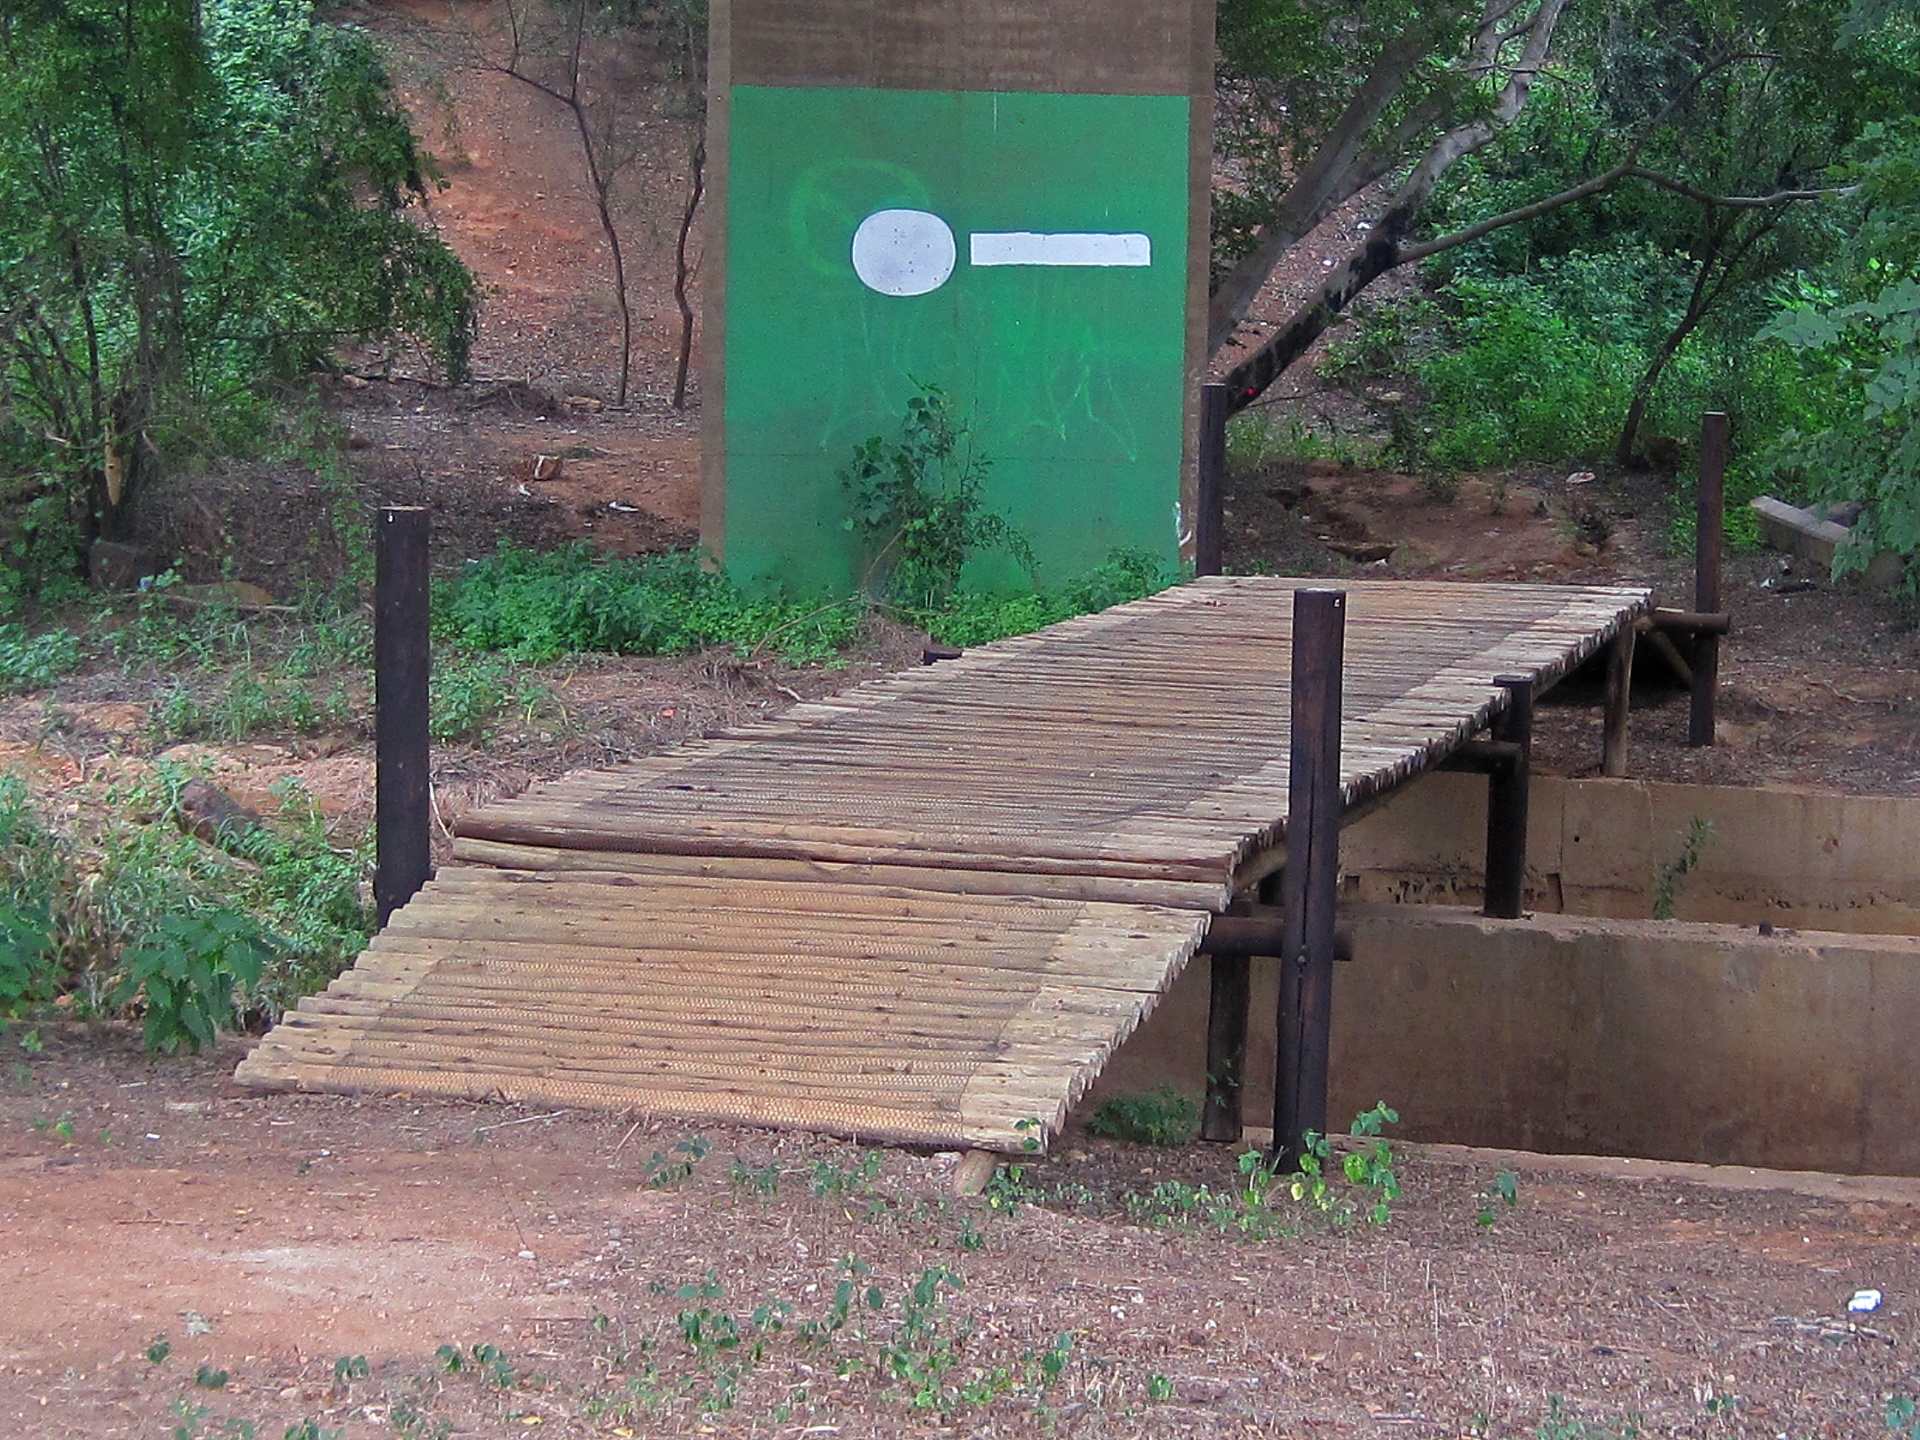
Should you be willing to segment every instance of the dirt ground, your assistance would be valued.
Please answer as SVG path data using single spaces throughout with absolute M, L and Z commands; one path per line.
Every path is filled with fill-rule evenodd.
M 1132 1148 L 1074 1133 L 989 1201 L 952 1196 L 953 1157 L 858 1148 L 811 1137 L 481 1103 L 256 1095 L 230 1083 L 241 1041 L 196 1060 L 149 1061 L 120 1028 L 53 1025 L 5 1037 L 0 1070 L 0 1437 L 257 1436 L 1026 1434 L 1211 1436 L 1866 1437 L 1884 1434 L 1888 1400 L 1920 1395 L 1920 1183 L 1770 1176 L 1411 1148 L 1400 1161 L 1405 1194 L 1384 1228 L 1300 1216 L 1266 1240 L 1192 1212 L 1170 1224 L 1130 1212 L 1155 1185 L 1233 1189 L 1230 1150 Z M 400 75 L 450 183 L 434 213 L 486 288 L 473 387 L 443 389 L 400 354 L 362 353 L 322 392 L 322 418 L 348 445 L 338 469 L 291 460 L 234 465 L 178 485 L 152 523 L 155 544 L 286 596 L 346 563 L 330 525 L 342 506 L 429 504 L 443 567 L 495 548 L 585 538 L 628 554 L 690 545 L 698 515 L 698 411 L 668 405 L 673 318 L 666 269 L 686 137 L 660 120 L 625 206 L 642 321 L 633 399 L 614 407 L 605 260 L 562 117 L 499 75 L 436 63 L 422 40 L 448 11 L 395 0 L 357 12 L 397 46 Z M 1662 779 L 1920 794 L 1920 640 L 1903 602 L 1744 554 L 1729 561 L 1720 745 L 1685 747 L 1685 704 L 1650 661 L 1637 674 L 1632 771 Z M 1667 503 L 1658 478 L 1606 475 L 1589 488 L 1540 470 L 1468 477 L 1447 497 L 1421 478 L 1317 462 L 1267 465 L 1237 478 L 1229 503 L 1230 566 L 1298 573 L 1647 583 L 1687 605 L 1689 567 L 1666 551 Z M 543 674 L 554 708 L 435 757 L 435 799 L 442 822 L 538 778 L 641 753 L 910 662 L 918 637 L 888 630 L 844 668 L 802 670 L 732 657 L 581 663 Z M 105 668 L 0 705 L 0 760 L 53 791 L 151 762 L 154 677 Z M 174 750 L 246 800 L 293 774 L 349 829 L 371 811 L 371 746 L 361 730 Z M 1598 769 L 1598 714 L 1570 703 L 1542 711 L 1537 763 L 1566 774 Z M 1286 401 L 1308 419 L 1328 400 L 1305 371 Z M 1309 254 L 1268 300 L 1312 282 L 1321 257 Z M 1882 1307 L 1849 1322 L 1847 1297 L 1880 1288 Z M 483 37 L 493 8 L 472 0 L 454 12 Z M 1518 1205 L 1496 1198 L 1501 1168 L 1518 1173 Z
M 954 1156 L 859 1149 L 811 1137 L 504 1105 L 247 1093 L 227 1080 L 237 1047 L 194 1061 L 151 1062 L 125 1033 L 74 1030 L 11 1062 L 0 1106 L 0 1213 L 11 1263 L 0 1272 L 0 1433 L 24 1437 L 198 1436 L 441 1435 L 1149 1435 L 1866 1437 L 1884 1432 L 1887 1398 L 1920 1394 L 1915 1297 L 1920 1294 L 1920 1183 L 1787 1177 L 1413 1147 L 1398 1162 L 1405 1193 L 1387 1224 L 1337 1227 L 1285 1205 L 1287 1235 L 1254 1239 L 1201 1217 L 1135 1221 L 1126 1200 L 1160 1186 L 1235 1185 L 1227 1147 L 1138 1148 L 1076 1134 L 983 1200 L 953 1197 Z M 1862 1287 L 1884 1292 L 1878 1310 L 1849 1318 L 1847 1300 Z M 844 1325 L 831 1329 L 840 1281 L 854 1281 Z M 1518 1204 L 1497 1198 L 1497 1173 L 1513 1168 Z

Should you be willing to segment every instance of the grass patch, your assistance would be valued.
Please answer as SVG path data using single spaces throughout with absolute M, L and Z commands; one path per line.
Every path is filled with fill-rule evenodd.
M 841 600 L 825 604 L 753 599 L 722 574 L 703 570 L 692 553 L 630 560 L 608 557 L 581 543 L 543 554 L 507 545 L 492 557 L 469 564 L 458 578 L 437 589 L 434 608 L 436 636 L 471 649 L 500 651 L 519 661 L 539 663 L 575 652 L 677 656 L 720 645 L 747 653 L 770 651 L 796 663 L 828 659 L 857 639 L 863 609 L 857 601 Z
M 1100 567 L 1055 590 L 1009 595 L 988 595 L 958 592 L 936 609 L 901 612 L 905 619 L 925 629 L 934 640 L 964 648 L 1029 632 L 1081 614 L 1090 613 L 1165 590 L 1180 578 L 1144 552 L 1120 551 Z
M 371 847 L 365 836 L 345 844 L 331 835 L 309 796 L 295 783 L 274 787 L 279 811 L 265 824 L 206 843 L 177 824 L 178 797 L 190 774 L 164 763 L 136 783 L 106 789 L 99 803 L 50 814 L 37 806 L 20 777 L 0 774 L 0 1013 L 19 1014 L 57 998 L 70 1014 L 109 1014 L 127 1004 L 162 1019 L 148 1033 L 161 1049 L 206 1042 L 214 1025 L 226 1026 L 249 1011 L 271 1018 L 339 972 L 364 945 L 374 926 L 370 902 Z
M 62 676 L 78 669 L 81 662 L 79 639 L 69 630 L 57 629 L 33 635 L 20 623 L 0 623 L 0 693 L 24 692 L 46 688 Z
M 795 664 L 832 658 L 858 640 L 871 602 L 857 595 L 824 602 L 762 600 L 749 596 L 722 574 L 704 571 L 690 554 L 630 560 L 602 555 L 583 543 L 541 554 L 511 546 L 470 566 L 435 593 L 436 637 L 464 648 L 502 652 L 515 661 L 538 663 L 574 653 L 673 655 L 722 646 L 746 654 L 772 653 Z M 1179 577 L 1143 552 L 1118 552 L 1108 563 L 1056 589 L 1008 595 L 956 592 L 926 608 L 880 604 L 880 608 L 928 631 L 935 640 L 962 646 L 979 645 L 1157 592 Z

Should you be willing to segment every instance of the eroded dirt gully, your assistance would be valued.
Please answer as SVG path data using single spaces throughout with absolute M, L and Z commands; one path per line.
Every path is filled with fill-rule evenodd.
M 1606 1428 L 1538 1431 L 1579 1435 L 1863 1437 L 1882 1433 L 1887 1396 L 1916 1394 L 1914 1297 L 1920 1294 L 1920 1183 L 1828 1178 L 1778 1190 L 1785 1177 L 1658 1167 L 1542 1160 L 1416 1147 L 1400 1161 L 1406 1194 L 1384 1228 L 1302 1222 L 1299 1234 L 1256 1240 L 1192 1217 L 1176 1225 L 1133 1224 L 1121 1197 L 1160 1185 L 1233 1185 L 1232 1154 L 1223 1148 L 1145 1149 L 1070 1134 L 1050 1158 L 1029 1160 L 1015 1209 L 950 1197 L 953 1156 L 886 1151 L 867 1166 L 856 1146 L 818 1138 L 497 1104 L 256 1094 L 228 1081 L 239 1045 L 194 1060 L 148 1061 L 127 1033 L 54 1030 L 38 1054 L 17 1053 L 0 1099 L 0 1434 L 29 1438 L 238 1434 L 241 1419 L 273 1439 L 305 1421 L 339 1435 L 916 1434 L 1530 1436 L 1555 1413 Z M 689 1342 L 685 1313 L 734 1316 L 791 1305 L 760 1350 Z M 902 1328 L 901 1296 L 934 1266 L 959 1278 L 915 1333 Z M 839 1280 L 881 1289 L 879 1311 L 856 1298 L 846 1328 L 803 1339 L 802 1323 L 828 1319 Z M 1847 1299 L 1863 1286 L 1884 1291 L 1880 1310 L 1848 1320 Z M 1518 1205 L 1491 1199 L 1498 1167 L 1517 1166 Z M 1072 1351 L 1051 1382 L 1038 1362 L 1064 1335 Z M 435 1355 L 457 1346 L 468 1362 L 455 1374 Z

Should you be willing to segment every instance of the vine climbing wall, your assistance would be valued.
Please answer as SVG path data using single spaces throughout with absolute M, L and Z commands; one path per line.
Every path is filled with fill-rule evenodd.
M 842 592 L 861 577 L 841 472 L 866 438 L 894 434 L 919 384 L 945 390 L 987 460 L 986 502 L 1028 538 L 1044 584 L 1064 581 L 1129 548 L 1172 562 L 1190 539 L 1184 477 L 1203 333 L 1211 111 L 1211 4 L 1203 0 L 716 0 L 709 145 L 717 166 L 706 268 L 704 544 L 744 583 L 803 592 Z M 1005 557 L 983 557 L 968 579 L 987 586 L 1017 579 Z

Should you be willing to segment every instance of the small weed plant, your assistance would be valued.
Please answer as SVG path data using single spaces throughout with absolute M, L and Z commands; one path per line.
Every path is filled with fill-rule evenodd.
M 1715 833 L 1713 823 L 1704 817 L 1694 816 L 1684 836 L 1680 853 L 1673 860 L 1660 863 L 1655 870 L 1653 892 L 1652 917 L 1658 920 L 1670 920 L 1674 918 L 1677 901 L 1683 880 L 1697 868 Z
M 964 567 L 976 554 L 1002 550 L 1031 574 L 1034 560 L 1027 540 L 1001 515 L 987 509 L 983 485 L 991 463 L 976 447 L 970 426 L 943 389 L 923 382 L 909 401 L 897 437 L 873 436 L 858 446 L 840 477 L 851 505 L 846 525 L 860 540 L 864 558 L 865 590 L 910 609 L 936 609 L 958 589 Z
M 705 1159 L 709 1152 L 708 1142 L 696 1136 L 678 1142 L 669 1153 L 654 1151 L 646 1167 L 646 1179 L 649 1187 L 659 1189 L 677 1187 L 692 1177 L 698 1164 Z
M 112 1001 L 122 1006 L 139 999 L 144 1007 L 143 1039 L 151 1051 L 168 1054 L 211 1046 L 220 1031 L 236 1029 L 240 1010 L 259 984 L 275 948 L 255 921 L 230 909 L 165 915 L 126 953 Z
M 529 723 L 552 697 L 551 689 L 526 677 L 518 667 L 496 657 L 455 654 L 441 657 L 431 674 L 428 724 L 431 738 L 442 743 L 462 741 L 486 742 L 498 720 L 514 716 Z
M 856 1166 L 844 1167 L 829 1159 L 816 1159 L 811 1164 L 810 1187 L 814 1196 L 829 1199 L 844 1199 L 867 1191 L 882 1168 L 884 1156 L 880 1149 L 864 1150 Z
M 1501 1169 L 1491 1183 L 1480 1192 L 1480 1207 L 1475 1217 L 1476 1225 L 1483 1229 L 1490 1229 L 1498 1222 L 1498 1206 L 1510 1210 L 1517 1208 L 1519 1197 L 1519 1181 L 1516 1172 L 1510 1169 Z
M 1566 1413 L 1560 1396 L 1549 1397 L 1548 1415 L 1534 1428 L 1533 1440 L 1637 1440 L 1641 1433 L 1637 1417 L 1628 1417 L 1617 1430 Z

